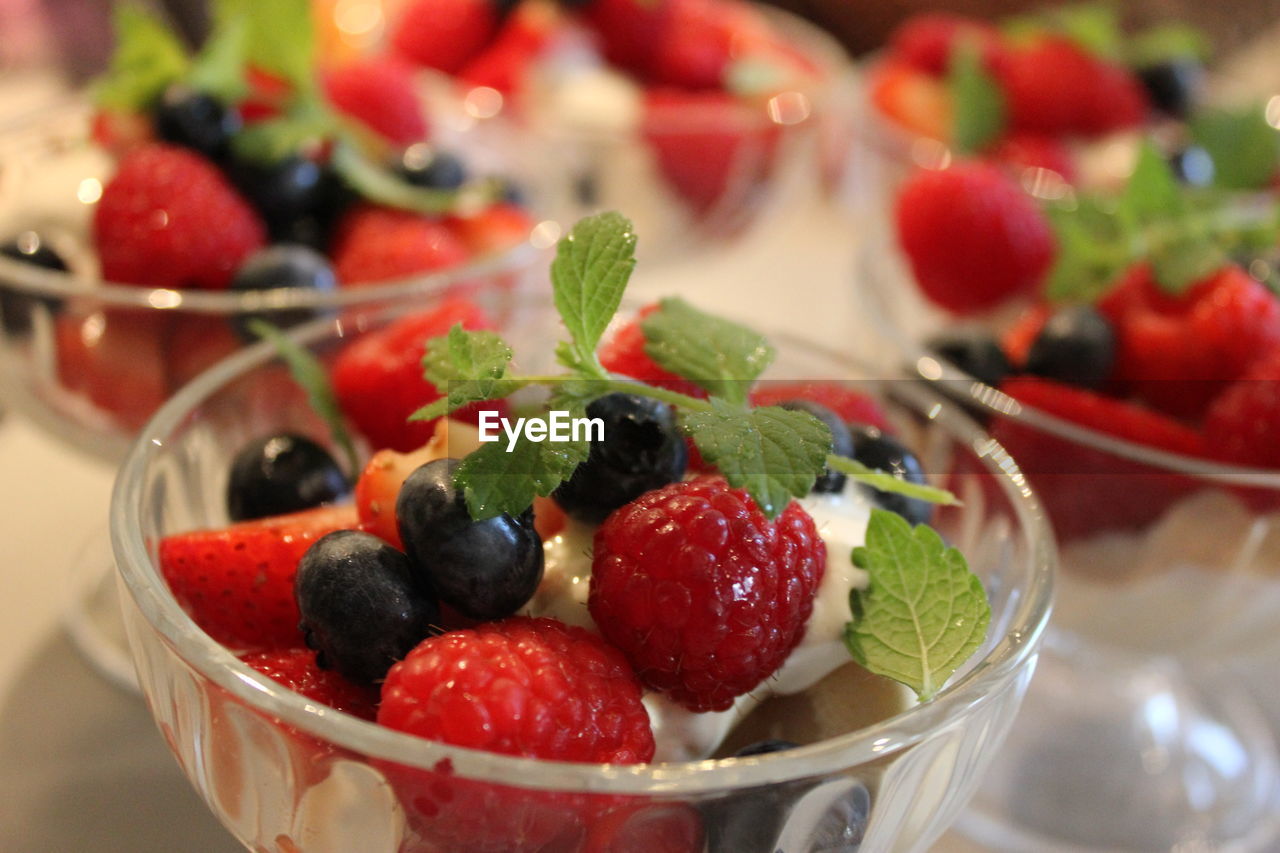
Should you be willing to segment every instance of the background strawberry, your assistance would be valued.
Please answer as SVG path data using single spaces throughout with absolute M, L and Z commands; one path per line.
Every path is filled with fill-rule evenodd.
M 329 100 L 338 110 L 359 121 L 394 144 L 407 145 L 427 138 L 428 127 L 419 96 L 415 90 L 412 68 L 395 58 L 387 57 L 356 60 L 328 71 L 323 78 L 325 92 Z
M 498 24 L 497 5 L 489 0 L 411 0 L 402 7 L 398 18 L 391 28 L 390 44 L 403 58 L 417 65 L 431 67 L 449 74 L 456 73 L 492 39 Z
M 337 226 L 331 249 L 334 271 L 343 287 L 389 281 L 457 266 L 469 259 L 469 253 L 459 237 L 442 221 L 411 211 L 361 204 L 346 214 Z

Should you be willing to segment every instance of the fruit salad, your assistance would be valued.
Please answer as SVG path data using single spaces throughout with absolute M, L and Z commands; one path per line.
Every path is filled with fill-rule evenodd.
M 1234 182 L 1240 138 L 1225 128 L 1262 124 L 1262 106 L 1227 110 L 1209 106 L 1204 97 L 1211 46 L 1204 34 L 1182 23 L 1167 23 L 1137 31 L 1121 26 L 1121 4 L 1079 3 L 1012 18 L 997 24 L 945 13 L 923 13 L 906 20 L 894 33 L 869 72 L 867 98 L 884 134 L 877 144 L 900 149 L 902 160 L 941 159 L 949 149 L 963 156 L 979 156 L 1036 180 L 1090 186 L 1114 186 L 1130 174 L 1140 138 L 1157 138 L 1183 180 L 1202 185 Z M 942 145 L 912 145 L 923 138 Z
M 936 697 L 986 638 L 991 610 L 981 581 L 928 523 L 951 493 L 927 485 L 920 460 L 892 433 L 892 422 L 874 399 L 840 382 L 756 382 L 776 353 L 757 332 L 667 299 L 605 336 L 634 262 L 635 237 L 627 220 L 606 214 L 583 221 L 562 241 L 552 269 L 554 300 L 567 334 L 555 350 L 561 373 L 521 374 L 509 345 L 465 302 L 408 317 L 341 347 L 329 363 L 311 359 L 287 337 L 272 338 L 333 429 L 329 446 L 355 450 L 347 425 L 386 424 L 396 415 L 367 416 L 386 396 L 353 394 L 353 385 L 413 384 L 418 399 L 407 420 L 430 431 L 426 442 L 405 452 L 382 448 L 361 465 L 349 498 L 342 464 L 314 439 L 292 433 L 261 436 L 242 446 L 225 476 L 228 526 L 166 535 L 157 545 L 157 564 L 170 594 L 204 632 L 251 667 L 325 707 L 442 744 L 552 762 L 627 765 L 789 752 L 805 745 L 774 740 L 743 743 L 736 730 L 768 732 L 771 696 L 856 693 L 848 713 L 868 726 Z M 542 849 L 564 825 L 528 825 L 528 813 L 508 814 L 490 788 L 451 779 L 447 766 L 430 772 L 377 762 L 396 798 L 386 825 L 405 825 L 405 849 Z M 650 830 L 670 840 L 650 849 L 701 850 L 705 831 L 719 839 L 711 849 L 733 850 L 731 823 L 672 807 Z M 548 815 L 573 812 L 571 824 L 604 833 L 630 813 L 623 797 L 535 797 Z M 557 442 L 556 412 L 601 424 L 596 436 L 569 431 Z M 412 325 L 418 344 L 391 347 Z M 915 636 L 906 651 L 893 638 Z
M 256 337 L 246 328 L 254 316 L 283 327 L 404 289 L 432 290 L 429 277 L 501 257 L 527 241 L 536 222 L 523 206 L 520 187 L 503 175 L 474 172 L 458 151 L 441 147 L 407 68 L 385 63 L 326 64 L 316 55 L 308 3 L 250 4 L 216 3 L 216 27 L 201 51 L 189 56 L 175 35 L 135 4 L 118 5 L 117 49 L 108 72 L 95 85 L 89 144 L 38 123 L 27 136 L 46 135 L 41 147 L 14 142 L 15 178 L 0 221 L 4 329 L 15 349 L 36 338 L 19 357 L 48 358 L 60 389 L 125 430 L 136 429 L 171 392 L 201 369 Z M 279 31 L 292 34 L 277 45 Z

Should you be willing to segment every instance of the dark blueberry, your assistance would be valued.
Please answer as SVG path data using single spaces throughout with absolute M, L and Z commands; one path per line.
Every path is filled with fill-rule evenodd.
M 335 501 L 349 492 L 347 479 L 331 455 L 323 448 L 308 438 L 290 434 L 279 434 L 253 441 L 238 452 L 232 463 L 227 490 L 227 505 L 230 519 L 238 521 L 295 512 Z
M 1168 115 L 1177 118 L 1186 118 L 1195 107 L 1204 76 L 1203 66 L 1193 58 L 1176 59 L 1139 68 L 1136 73 L 1146 90 L 1152 106 Z
M 325 257 L 309 247 L 298 244 L 276 244 L 256 253 L 238 270 L 231 283 L 231 288 L 238 291 L 267 290 L 278 288 L 294 288 L 330 292 L 337 289 L 337 281 L 334 271 Z M 249 320 L 259 316 L 278 327 L 290 327 L 317 317 L 315 309 L 298 308 L 291 310 L 244 314 L 232 318 L 233 326 L 242 339 L 252 342 L 258 339 L 247 327 Z
M 796 748 L 798 745 L 789 741 L 778 739 L 769 739 L 747 745 L 734 753 L 734 757 L 746 757 L 767 754 Z
M 444 190 L 456 190 L 466 183 L 468 176 L 466 167 L 460 158 L 448 152 L 435 150 L 431 146 L 420 143 L 407 147 L 396 164 L 396 172 L 410 185 L 426 188 Z
M 867 466 L 911 483 L 924 484 L 925 478 L 920 462 L 902 443 L 875 427 L 853 424 L 850 428 L 854 444 L 853 458 Z M 933 506 L 926 501 L 869 487 L 863 487 L 868 489 L 874 502 L 884 509 L 897 513 L 913 525 L 929 522 Z
M 388 669 L 428 636 L 439 622 L 438 604 L 414 582 L 409 558 L 379 538 L 363 532 L 346 530 L 330 533 L 313 544 L 299 562 L 295 583 L 295 598 L 301 614 L 301 625 L 308 646 L 318 651 L 317 662 L 359 683 L 373 683 L 384 678 Z
M 1107 381 L 1111 374 L 1115 359 L 1116 343 L 1114 330 L 1108 320 L 1092 306 L 1080 305 L 1060 309 L 1049 318 L 1031 345 L 1025 365 L 1026 373 L 1087 388 L 1097 388 Z
M 837 456 L 852 457 L 853 444 L 849 429 L 839 416 L 829 408 L 809 400 L 799 399 L 785 401 L 779 404 L 784 409 L 807 412 L 822 421 L 831 431 L 833 441 L 832 452 Z M 847 479 L 842 473 L 826 468 L 817 478 L 811 491 L 815 493 L 837 493 L 843 490 Z
M 939 335 L 926 343 L 929 349 L 961 371 L 990 386 L 999 386 L 1011 371 L 1011 365 L 995 337 L 988 333 L 976 329 Z
M 587 417 L 601 419 L 603 426 L 603 440 L 593 441 L 587 460 L 578 466 L 573 475 L 553 492 L 553 497 L 570 516 L 589 523 L 600 523 L 613 511 L 647 492 L 678 480 L 683 476 L 688 460 L 688 448 L 678 430 L 671 406 L 651 399 L 623 393 L 613 393 L 593 401 L 586 409 Z
M 239 112 L 224 105 L 216 98 L 181 85 L 172 85 L 164 91 L 154 109 L 154 121 L 157 135 L 164 140 L 193 150 L 212 160 L 221 161 L 229 155 L 231 139 L 240 130 L 242 123 Z
M 738 787 L 733 793 L 699 804 L 707 836 L 707 850 L 719 853 L 775 853 L 779 851 L 822 851 L 855 853 L 859 848 L 866 829 L 871 804 L 868 789 L 858 781 L 845 778 L 835 778 L 819 783 L 804 779 L 750 788 Z
M 1172 154 L 1169 159 L 1170 166 L 1178 180 L 1189 186 L 1202 188 L 1212 186 L 1215 176 L 1216 168 L 1212 157 L 1205 148 L 1194 145 L 1189 145 Z
M 459 460 L 439 459 L 419 467 L 406 479 L 396 500 L 398 529 L 415 569 L 440 599 L 471 619 L 495 620 L 512 614 L 529 600 L 542 578 L 544 563 L 542 540 L 534 528 L 531 508 L 517 517 L 505 514 L 480 521 L 471 519 L 462 493 L 453 482 Z
M 598 178 L 594 173 L 583 172 L 574 179 L 573 186 L 574 196 L 579 205 L 586 208 L 593 208 L 600 204 L 600 190 Z
M 232 181 L 261 214 L 273 241 L 299 243 L 324 250 L 332 225 L 350 203 L 352 197 L 339 177 L 328 167 L 303 156 L 293 156 L 273 164 L 238 162 L 231 169 Z
M 11 286 L 0 283 L 0 320 L 6 333 L 15 337 L 30 334 L 34 315 L 42 304 L 51 312 L 56 312 L 60 306 L 60 300 L 48 297 L 34 297 Z M 67 263 L 35 232 L 27 231 L 0 246 L 0 254 L 7 258 L 52 271 L 64 272 L 68 270 Z

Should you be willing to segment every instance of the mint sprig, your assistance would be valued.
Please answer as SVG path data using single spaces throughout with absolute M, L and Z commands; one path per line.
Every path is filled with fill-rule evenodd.
M 1004 134 L 1007 124 L 1007 105 L 1004 93 L 998 82 L 984 67 L 981 46 L 974 40 L 965 40 L 953 52 L 950 60 L 947 83 L 953 106 L 952 142 L 961 153 L 968 154 L 982 151 L 994 143 Z
M 933 698 L 955 671 L 984 643 L 990 620 L 990 606 L 980 579 L 970 571 L 962 553 L 946 544 L 936 531 L 925 525 L 912 526 L 896 513 L 873 508 L 863 546 L 853 549 L 853 562 L 871 577 L 867 588 L 853 590 L 849 596 L 853 619 L 846 625 L 845 642 L 854 660 L 869 670 L 910 686 L 923 702 Z
M 98 82 L 95 94 L 96 102 L 104 108 L 124 112 L 140 110 L 155 101 L 168 86 L 182 77 L 190 68 L 190 61 L 183 45 L 161 20 L 135 3 L 121 3 L 116 6 L 113 19 L 116 47 L 106 73 Z
M 635 241 L 631 223 L 613 212 L 584 219 L 559 244 L 552 278 L 554 301 L 570 334 L 556 349 L 565 374 L 525 376 L 509 374 L 511 349 L 493 332 L 466 331 L 459 326 L 427 343 L 423 375 L 446 395 L 413 415 L 419 419 L 439 417 L 471 403 L 502 396 L 533 385 L 550 389 L 552 406 L 580 417 L 593 400 L 616 391 L 644 396 L 674 405 L 680 427 L 733 487 L 746 489 L 767 517 L 776 517 L 793 498 L 806 496 L 824 466 L 831 465 L 876 488 L 942 503 L 956 502 L 950 492 L 918 486 L 833 455 L 830 430 L 810 414 L 773 407 L 753 408 L 748 404 L 750 385 L 773 359 L 773 350 L 759 333 L 695 309 L 680 300 L 665 300 L 642 324 L 650 351 L 663 367 L 711 392 L 705 399 L 606 373 L 593 351 L 617 306 L 634 264 Z M 497 442 L 485 445 L 459 468 L 455 481 L 465 494 L 473 518 L 523 511 L 535 495 L 548 495 L 586 458 L 587 443 L 539 443 L 521 438 L 510 452 Z

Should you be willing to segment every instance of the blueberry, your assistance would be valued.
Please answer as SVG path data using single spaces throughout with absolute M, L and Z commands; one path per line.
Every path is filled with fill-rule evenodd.
M 479 521 L 471 519 L 463 494 L 453 483 L 459 460 L 440 458 L 417 468 L 404 482 L 396 502 L 398 530 L 419 577 L 438 595 L 439 599 L 470 618 L 485 620 L 498 619 L 512 614 L 529 600 L 542 578 L 544 563 L 542 541 L 534 528 L 531 508 L 517 517 L 506 514 Z
M 307 438 L 290 434 L 278 434 L 253 441 L 238 452 L 232 463 L 227 491 L 228 513 L 233 522 L 299 511 L 334 501 L 348 493 L 349 487 L 347 479 L 333 458 L 324 448 Z
M 1194 109 L 1204 75 L 1204 68 L 1198 61 L 1188 58 L 1179 58 L 1138 68 L 1136 74 L 1146 90 L 1152 106 L 1170 116 L 1177 118 L 1186 118 Z
M 407 147 L 395 165 L 397 173 L 408 183 L 419 187 L 442 190 L 456 190 L 464 185 L 468 177 L 466 167 L 460 158 L 448 152 L 434 150 L 431 146 L 421 143 Z
M 231 138 L 241 129 L 242 123 L 239 111 L 227 107 L 211 95 L 195 91 L 183 85 L 175 84 L 166 89 L 154 107 L 153 117 L 157 134 L 161 139 L 193 150 L 212 160 L 219 161 L 226 159 L 230 153 Z
M 783 409 L 807 412 L 820 420 L 830 429 L 833 441 L 832 453 L 839 456 L 852 457 L 853 442 L 848 428 L 839 416 L 827 407 L 809 400 L 799 399 L 785 401 L 778 404 Z M 842 473 L 826 468 L 817 478 L 811 491 L 815 493 L 837 493 L 842 491 L 848 478 Z
M 578 466 L 573 475 L 553 492 L 553 496 L 569 516 L 588 523 L 600 523 L 613 511 L 647 492 L 678 480 L 683 476 L 688 459 L 688 449 L 677 428 L 674 412 L 667 404 L 647 398 L 623 393 L 612 393 L 594 401 L 585 409 L 588 418 L 599 418 L 603 423 L 603 441 L 593 441 L 587 460 Z
M 871 803 L 867 787 L 857 780 L 840 777 L 818 782 L 802 779 L 751 788 L 739 788 L 734 793 L 702 802 L 700 808 L 706 830 L 709 851 L 732 851 L 736 853 L 776 853 L 780 851 L 857 851 L 865 834 Z
M 920 462 L 902 443 L 875 427 L 855 424 L 850 426 L 854 444 L 853 458 L 869 467 L 892 475 L 909 483 L 924 484 L 925 478 Z M 933 507 L 926 501 L 869 487 L 864 487 L 869 489 L 873 501 L 884 509 L 897 513 L 913 525 L 929 522 Z
M 17 337 L 29 334 L 32 328 L 33 317 L 40 305 L 45 305 L 51 314 L 59 309 L 62 301 L 48 297 L 35 297 L 8 285 L 0 284 L 0 323 L 7 334 Z M 26 231 L 0 246 L 0 254 L 7 258 L 52 271 L 64 272 L 68 270 L 67 264 L 36 232 Z
M 1011 371 L 1011 364 L 995 337 L 984 331 L 970 330 L 942 334 L 930 340 L 927 344 L 929 349 L 961 371 L 989 386 L 998 387 Z
M 354 198 L 341 179 L 328 167 L 299 154 L 272 164 L 238 162 L 229 170 L 234 183 L 261 215 L 273 241 L 299 243 L 318 249 L 325 248 L 333 224 Z
M 359 683 L 373 683 L 384 678 L 388 669 L 430 634 L 439 621 L 439 609 L 433 598 L 414 583 L 409 558 L 377 537 L 363 532 L 346 530 L 330 533 L 314 543 L 299 562 L 295 583 L 295 596 L 307 645 L 318 651 L 317 662 Z
M 1205 148 L 1195 145 L 1189 145 L 1173 153 L 1169 158 L 1170 167 L 1178 180 L 1189 186 L 1202 188 L 1212 186 L 1215 177 L 1216 168 L 1212 157 Z
M 750 744 L 740 749 L 734 753 L 734 757 L 748 757 L 772 753 L 796 748 L 798 745 L 790 741 L 778 739 L 769 739 Z
M 1049 318 L 1031 345 L 1024 369 L 1030 374 L 1088 388 L 1097 388 L 1107 381 L 1114 365 L 1116 348 L 1115 334 L 1108 320 L 1092 306 L 1080 305 L 1060 309 Z
M 256 253 L 238 270 L 231 283 L 231 289 L 238 291 L 252 291 L 279 288 L 293 288 L 332 292 L 338 287 L 336 276 L 327 258 L 303 244 L 282 244 L 271 246 Z M 259 315 L 277 327 L 293 326 L 315 318 L 316 311 L 307 307 L 283 311 L 271 311 L 261 314 L 252 313 L 233 317 L 232 323 L 238 335 L 246 341 L 256 341 L 257 337 L 247 327 L 248 321 Z

